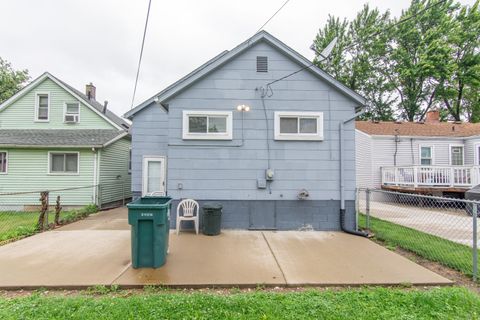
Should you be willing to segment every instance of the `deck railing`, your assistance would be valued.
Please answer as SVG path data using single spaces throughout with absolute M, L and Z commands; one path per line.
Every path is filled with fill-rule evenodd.
M 400 186 L 423 187 L 451 187 L 470 188 L 480 183 L 480 166 L 451 166 L 447 167 L 439 166 L 398 166 L 394 167 L 381 167 L 382 185 L 387 186 Z

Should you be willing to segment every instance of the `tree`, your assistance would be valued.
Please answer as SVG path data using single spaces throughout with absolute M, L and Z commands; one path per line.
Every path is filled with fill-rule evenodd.
M 472 122 L 479 122 L 480 114 L 479 98 L 478 91 L 480 88 L 480 21 L 479 0 L 470 8 L 465 6 L 461 8 L 458 14 L 454 17 L 452 25 L 448 34 L 448 44 L 450 48 L 450 56 L 443 62 L 447 65 L 444 72 L 438 76 L 438 95 L 452 119 L 457 121 L 461 120 L 462 115 Z
M 337 79 L 353 90 L 357 91 L 367 99 L 367 110 L 364 117 L 380 120 L 390 120 L 394 117 L 390 106 L 395 100 L 392 94 L 392 88 L 381 67 L 382 61 L 385 56 L 388 36 L 379 32 L 387 27 L 389 20 L 389 12 L 381 14 L 377 9 L 372 9 L 366 4 L 353 21 L 349 22 L 330 16 L 326 26 L 317 33 L 314 45 L 318 53 L 336 37 L 338 38 L 337 44 L 331 54 L 330 58 L 326 61 L 314 60 L 315 64 L 331 74 Z M 372 33 L 378 33 L 377 37 L 371 37 Z
M 439 1 L 419 0 L 413 0 L 409 8 L 403 12 L 399 20 L 394 20 L 395 27 L 392 36 L 389 53 L 387 59 L 386 70 L 391 82 L 398 94 L 399 99 L 397 107 L 401 117 L 409 121 L 422 120 L 428 110 L 437 103 L 437 83 L 432 80 L 438 76 L 449 72 L 449 67 L 445 62 L 449 58 L 450 51 L 446 35 L 451 29 L 451 19 L 449 12 L 455 8 L 451 0 L 445 2 L 441 4 L 435 4 Z
M 28 72 L 28 70 L 14 70 L 9 62 L 0 58 L 0 103 L 1 103 L 9 98 L 22 88 L 26 82 L 30 79 Z

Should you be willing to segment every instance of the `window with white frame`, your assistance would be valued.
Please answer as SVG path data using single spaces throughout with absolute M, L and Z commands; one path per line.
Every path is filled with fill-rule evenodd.
M 4 174 L 7 173 L 7 168 L 8 162 L 7 164 L 8 158 L 8 153 L 5 151 L 0 151 L 0 174 Z
M 49 155 L 49 172 L 55 174 L 77 174 L 79 171 L 79 154 L 74 152 L 70 153 L 50 152 Z
M 420 146 L 420 164 L 422 165 L 426 165 L 428 166 L 433 165 L 433 147 L 431 146 Z
M 450 146 L 450 161 L 451 165 L 464 165 L 464 147 L 462 146 Z
M 183 139 L 195 139 L 218 140 L 232 140 L 232 111 L 183 111 L 183 129 L 182 127 L 183 135 L 182 133 Z
M 80 104 L 77 102 L 67 102 L 69 103 L 65 103 L 65 107 L 64 120 L 65 123 L 77 123 L 79 122 Z
M 35 115 L 35 120 L 38 121 L 48 121 L 49 119 L 49 107 L 50 103 L 49 94 L 47 93 L 38 93 L 36 94 Z
M 323 140 L 323 112 L 275 112 L 275 119 L 274 126 L 275 140 Z

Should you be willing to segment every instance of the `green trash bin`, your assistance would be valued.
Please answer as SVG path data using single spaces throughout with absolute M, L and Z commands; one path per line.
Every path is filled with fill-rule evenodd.
M 131 226 L 131 248 L 132 264 L 133 268 L 158 268 L 165 264 L 168 250 L 170 222 L 171 198 L 165 197 L 145 196 L 127 204 L 128 212 L 128 222 Z
M 221 220 L 222 210 L 223 206 L 218 203 L 207 203 L 203 205 L 203 234 L 208 235 L 216 235 L 220 234 L 221 228 Z

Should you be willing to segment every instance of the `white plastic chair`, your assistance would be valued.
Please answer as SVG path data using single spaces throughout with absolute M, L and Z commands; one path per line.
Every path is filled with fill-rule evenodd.
M 195 200 L 191 199 L 184 199 L 178 204 L 177 208 L 176 227 L 176 232 L 178 236 L 180 229 L 181 225 L 181 221 L 193 221 L 194 223 L 196 233 L 198 236 L 199 230 L 199 204 Z M 182 211 L 182 216 L 180 211 Z

